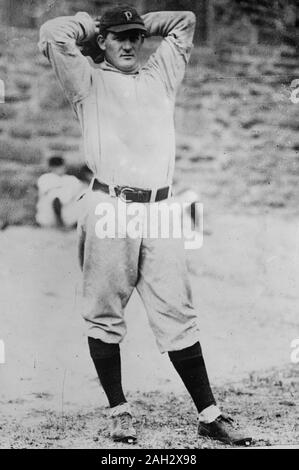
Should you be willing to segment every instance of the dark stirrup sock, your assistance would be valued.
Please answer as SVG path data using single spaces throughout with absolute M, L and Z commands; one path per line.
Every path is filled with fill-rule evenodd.
M 121 361 L 119 344 L 113 344 L 105 343 L 99 339 L 88 337 L 89 350 L 93 361 L 101 384 L 109 402 L 111 408 L 126 402 L 121 383 Z
M 198 342 L 194 344 L 194 345 L 179 351 L 173 351 L 168 353 L 170 359 L 192 398 L 199 413 L 209 406 L 216 404 L 210 385 L 201 349 L 200 343 Z

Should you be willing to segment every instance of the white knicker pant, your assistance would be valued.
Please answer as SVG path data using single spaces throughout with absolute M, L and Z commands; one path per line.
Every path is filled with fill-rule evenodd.
M 83 271 L 83 316 L 87 323 L 88 336 L 110 343 L 119 343 L 127 332 L 124 317 L 124 310 L 135 286 L 144 303 L 160 352 L 179 350 L 194 344 L 198 339 L 198 317 L 192 305 L 192 298 L 185 258 L 184 246 L 182 238 L 161 238 L 120 236 L 103 238 L 97 225 L 99 218 L 95 211 L 101 204 L 116 210 L 118 204 L 129 207 L 130 203 L 126 203 L 101 191 L 92 191 L 90 188 L 81 200 L 81 214 L 78 221 L 79 251 L 80 264 Z M 151 204 L 144 204 L 148 209 Z M 141 224 L 145 222 L 141 217 Z M 127 230 L 122 227 L 121 231 Z

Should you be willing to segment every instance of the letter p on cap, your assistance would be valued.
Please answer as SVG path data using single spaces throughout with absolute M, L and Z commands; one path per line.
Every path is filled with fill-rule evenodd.
M 5 345 L 3 340 L 0 340 L 0 364 L 4 364 L 5 362 Z

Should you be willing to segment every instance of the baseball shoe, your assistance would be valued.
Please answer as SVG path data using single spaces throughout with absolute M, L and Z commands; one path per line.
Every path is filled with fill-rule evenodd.
M 252 443 L 252 438 L 246 435 L 242 434 L 234 428 L 232 424 L 234 420 L 232 418 L 221 415 L 212 422 L 208 424 L 199 422 L 198 427 L 198 435 L 203 437 L 207 437 L 211 439 L 218 440 L 226 444 L 244 446 L 248 446 Z
M 128 403 L 125 403 L 116 407 L 112 408 L 110 416 L 111 420 L 111 438 L 116 442 L 124 442 L 132 444 L 136 442 L 137 438 L 136 431 L 133 426 L 133 420 L 131 411 Z

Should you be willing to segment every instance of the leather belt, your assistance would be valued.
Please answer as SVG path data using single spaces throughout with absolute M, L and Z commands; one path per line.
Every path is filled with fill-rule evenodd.
M 92 184 L 92 190 L 100 190 L 115 197 L 119 197 L 122 201 L 127 202 L 135 202 L 140 203 L 157 202 L 166 199 L 171 195 L 171 189 L 169 186 L 165 187 L 155 190 L 146 190 L 138 188 L 126 186 L 112 186 L 101 182 L 95 178 Z

